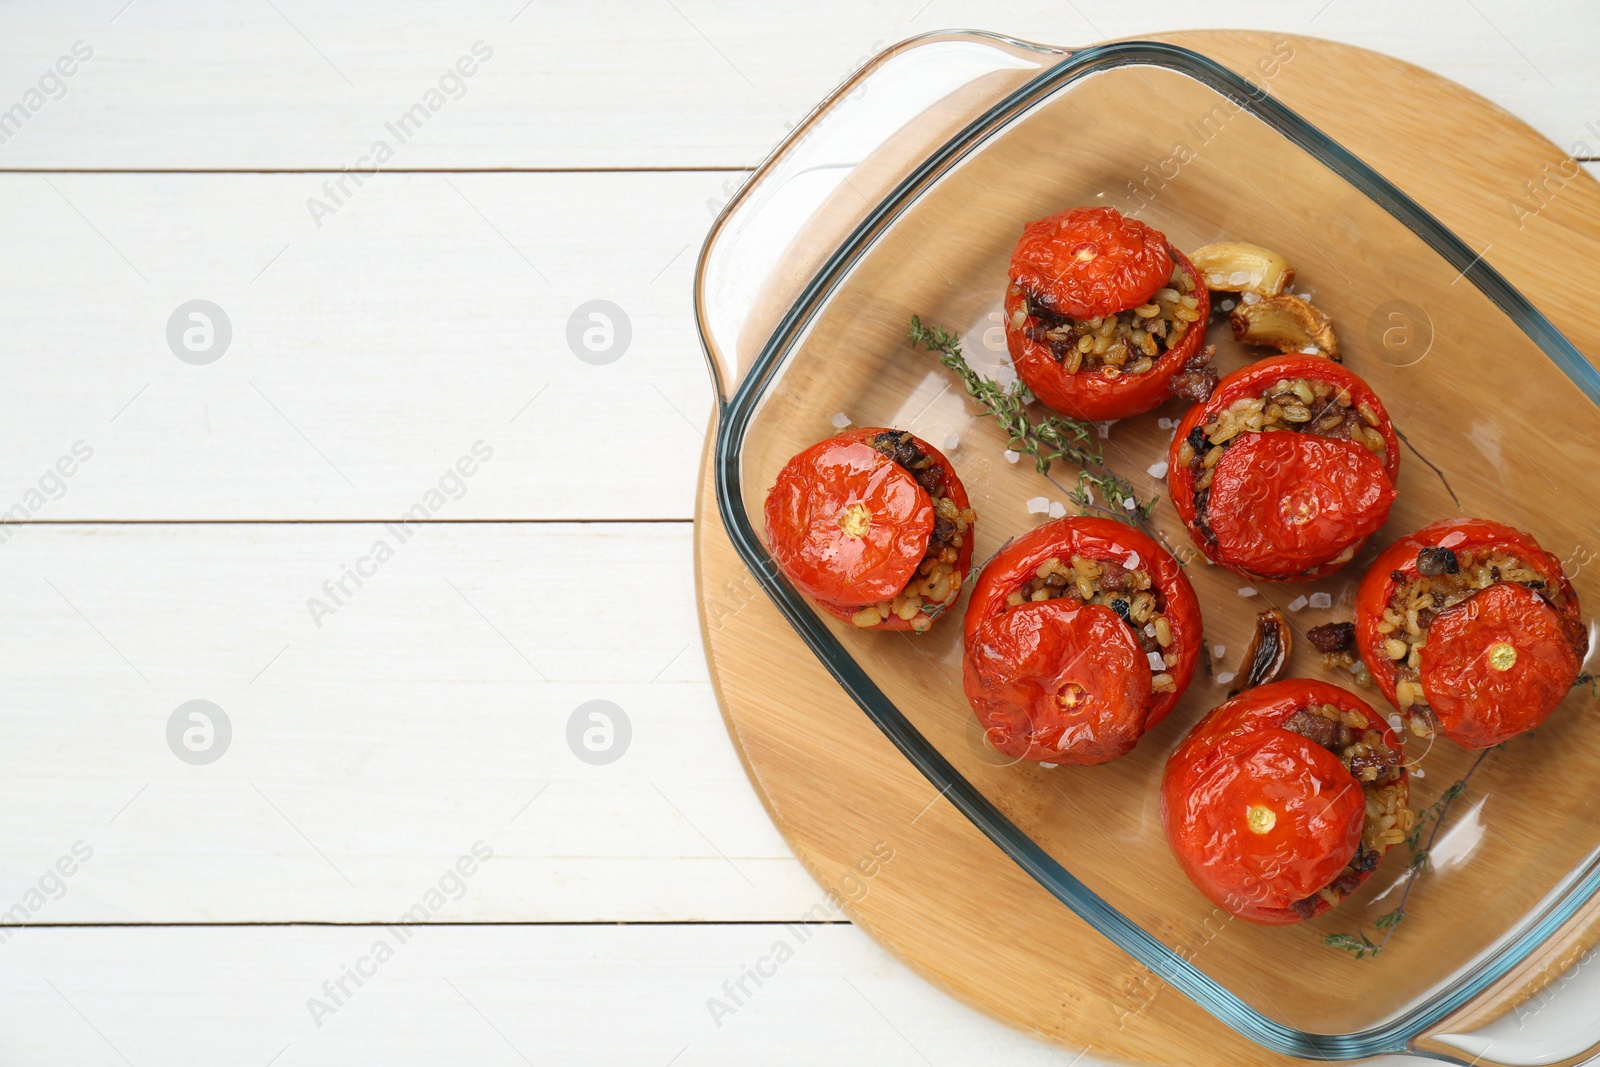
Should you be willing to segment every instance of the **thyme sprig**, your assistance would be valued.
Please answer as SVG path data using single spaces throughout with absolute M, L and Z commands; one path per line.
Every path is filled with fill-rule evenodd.
M 1069 499 L 1083 512 L 1098 512 L 1130 525 L 1144 527 L 1155 505 L 1155 500 L 1141 501 L 1129 482 L 1107 466 L 1092 423 L 1061 416 L 1030 417 L 1024 406 L 1030 397 L 1020 379 L 1004 387 L 973 369 L 963 355 L 959 338 L 939 326 L 925 326 L 918 316 L 912 316 L 909 333 L 910 341 L 938 354 L 942 365 L 958 375 L 969 396 L 979 403 L 1007 436 L 1009 449 L 1031 457 L 1039 474 L 1047 475 L 1057 460 L 1079 467 L 1075 487 L 1067 491 Z
M 1488 754 L 1502 746 L 1482 752 L 1463 777 L 1449 786 L 1435 803 L 1418 812 L 1416 824 L 1405 842 L 1412 853 L 1408 866 L 1408 873 L 1397 908 L 1376 918 L 1373 925 L 1383 936 L 1374 943 L 1363 930 L 1354 934 L 1339 933 L 1326 935 L 1323 943 L 1328 946 L 1350 952 L 1357 960 L 1380 954 L 1406 916 L 1406 904 L 1417 879 L 1429 865 L 1431 853 L 1451 807 L 1466 791 L 1471 778 L 1483 763 Z M 1423 832 L 1430 823 L 1432 827 L 1424 843 Z

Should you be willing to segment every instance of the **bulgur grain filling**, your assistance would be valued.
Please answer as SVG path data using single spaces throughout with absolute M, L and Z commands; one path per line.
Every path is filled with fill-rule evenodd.
M 1156 692 L 1176 692 L 1176 682 L 1169 672 L 1179 661 L 1171 625 L 1163 613 L 1163 598 L 1146 570 L 1126 567 L 1116 562 L 1073 555 L 1068 559 L 1053 557 L 1038 566 L 1034 575 L 1008 596 L 1008 607 L 1066 597 L 1110 608 L 1126 622 L 1149 660 L 1152 671 L 1152 689 Z
M 960 508 L 947 491 L 947 474 L 931 454 L 923 452 L 910 432 L 884 431 L 866 443 L 909 472 L 931 498 L 935 509 L 935 520 L 926 552 L 906 587 L 891 600 L 862 607 L 850 617 L 854 626 L 870 628 L 894 616 L 909 623 L 914 632 L 923 632 L 956 600 L 965 577 L 957 567 L 959 552 L 977 515 L 971 508 Z
M 1208 522 L 1206 509 L 1216 464 L 1233 441 L 1245 432 L 1297 432 L 1359 443 L 1373 452 L 1382 463 L 1388 463 L 1388 445 L 1378 427 L 1381 421 L 1377 411 L 1367 400 L 1356 401 L 1349 388 L 1318 379 L 1280 379 L 1256 397 L 1241 397 L 1203 424 L 1194 428 L 1179 448 L 1178 459 L 1193 472 L 1196 524 L 1209 541 L 1215 541 Z M 1348 562 L 1357 547 L 1353 545 L 1333 563 Z
M 1438 726 L 1426 702 L 1420 677 L 1420 659 L 1431 623 L 1440 613 L 1463 602 L 1475 593 L 1501 582 L 1516 582 L 1540 594 L 1559 613 L 1567 608 L 1567 594 L 1559 589 L 1551 591 L 1542 573 L 1511 553 L 1494 548 L 1480 555 L 1470 550 L 1457 551 L 1440 547 L 1427 547 L 1418 552 L 1418 575 L 1409 578 L 1403 571 L 1395 571 L 1391 577 L 1396 584 L 1376 630 L 1384 637 L 1383 653 L 1395 667 L 1395 700 L 1411 732 L 1421 737 L 1431 737 Z
M 1364 874 L 1374 869 L 1387 849 L 1404 841 L 1416 824 L 1416 814 L 1408 805 L 1408 788 L 1403 779 L 1401 752 L 1385 743 L 1381 729 L 1373 729 L 1370 720 L 1361 712 L 1345 711 L 1330 703 L 1299 708 L 1284 722 L 1283 728 L 1307 738 L 1334 754 L 1363 788 L 1366 810 L 1361 841 L 1353 858 L 1334 880 L 1311 895 L 1290 906 L 1304 918 L 1311 918 L 1319 898 L 1335 906 L 1358 888 Z
M 1048 312 L 1039 297 L 1014 285 L 1013 290 L 1023 294 L 1023 304 L 1013 313 L 1012 328 L 1023 330 L 1029 340 L 1046 345 L 1067 374 L 1098 370 L 1106 379 L 1149 372 L 1157 359 L 1176 345 L 1191 325 L 1202 320 L 1210 311 L 1199 307 L 1194 278 L 1176 261 L 1168 285 L 1158 290 L 1147 303 L 1107 316 L 1082 321 Z

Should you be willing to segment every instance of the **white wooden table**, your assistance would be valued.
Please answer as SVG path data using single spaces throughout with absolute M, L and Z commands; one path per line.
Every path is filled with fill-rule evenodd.
M 1160 5 L 828 0 L 743 5 L 713 0 L 573 0 L 325 5 L 296 0 L 102 0 L 0 6 L 0 352 L 6 400 L 0 442 L 0 594 L 10 620 L 0 647 L 0 924 L 0 976 L 0 1064 L 402 1064 L 1063 1063 L 1071 1059 L 966 1011 L 908 973 L 849 925 L 787 926 L 823 898 L 768 822 L 722 730 L 699 647 L 690 560 L 692 487 L 712 401 L 691 322 L 691 272 L 707 225 L 742 175 L 822 95 L 876 49 L 909 34 L 960 24 L 1066 44 L 1145 31 L 1216 25 L 1264 26 L 1349 40 L 1424 64 L 1495 99 L 1580 156 L 1600 156 L 1600 15 L 1583 0 L 1529 7 L 1504 0 L 1213 2 Z M 794 952 L 730 1014 L 708 1009 L 781 941 Z M 597 762 L 581 740 L 591 700 L 621 708 L 608 762 Z M 610 301 L 616 333 L 573 344 L 591 301 Z

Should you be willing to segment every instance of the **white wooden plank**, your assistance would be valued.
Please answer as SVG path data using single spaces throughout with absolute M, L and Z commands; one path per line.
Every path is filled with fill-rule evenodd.
M 0 375 L 7 383 L 7 418 L 0 421 L 0 514 L 19 502 L 38 519 L 382 519 L 402 514 L 479 440 L 494 452 L 460 498 L 438 510 L 442 518 L 687 518 L 712 394 L 693 326 L 691 278 L 721 174 L 381 174 L 316 227 L 304 206 L 327 177 L 318 175 L 0 175 L 0 216 L 8 251 L 0 262 Z M 199 297 L 216 304 L 231 325 L 231 341 L 216 361 L 196 366 L 175 356 L 167 328 L 176 308 Z M 595 299 L 615 304 L 612 362 L 585 362 L 569 343 L 569 320 Z M 80 440 L 93 457 L 61 485 L 46 472 Z
M 957 1003 L 915 976 L 849 923 L 663 926 L 175 927 L 25 928 L 11 933 L 0 955 L 0 992 L 9 1008 L 0 1053 L 7 1065 L 237 1064 L 291 1067 L 356 1063 L 430 1067 L 441 1063 L 607 1065 L 859 1064 L 871 1067 L 986 1064 L 1110 1067 L 1099 1047 L 1057 1049 L 1035 1041 Z M 1477 1035 L 1451 1038 L 1450 1043 L 1501 1062 L 1533 1063 L 1563 1060 L 1594 1039 L 1593 974 L 1580 968 L 1587 958 L 1540 996 Z M 1418 1061 L 1401 1056 L 1361 1061 L 1371 1067 L 1405 1067 Z
M 0 596 L 14 623 L 0 653 L 0 913 L 79 841 L 94 854 L 70 879 L 70 892 L 25 916 L 31 922 L 376 921 L 400 916 L 460 856 L 482 840 L 495 859 L 428 917 L 443 921 L 785 920 L 803 915 L 821 895 L 772 827 L 734 754 L 708 684 L 694 607 L 689 524 L 433 524 L 404 541 L 383 526 L 333 524 L 29 526 L 0 548 Z M 192 699 L 216 703 L 231 722 L 231 741 L 215 763 L 192 766 L 168 747 L 168 719 Z M 569 720 L 581 704 L 612 701 L 631 723 L 631 741 L 608 766 L 585 763 L 568 744 Z M 338 605 L 321 587 L 357 564 L 374 573 Z M 394 555 L 382 564 L 358 562 L 382 538 Z M 314 596 L 336 609 L 316 626 L 306 602 Z
M 314 1065 L 561 1064 L 566 1065 L 857 1064 L 881 1067 L 985 1063 L 1061 1065 L 1073 1057 L 1004 1028 L 949 999 L 911 974 L 849 924 L 796 927 L 754 925 L 682 927 L 436 927 L 419 929 L 404 943 L 384 928 L 124 928 L 23 930 L 0 951 L 0 990 L 9 1006 L 0 1051 L 6 1064 L 145 1065 Z M 369 976 L 316 1024 L 307 1000 L 332 1002 L 321 986 L 365 958 Z M 749 997 L 714 1021 L 708 999 L 733 1004 L 723 985 L 742 980 Z M 378 965 L 370 954 L 380 937 L 392 945 L 393 957 Z M 758 965 L 769 974 L 759 988 L 742 974 Z M 772 955 L 779 942 L 789 946 L 781 963 Z
M 748 166 L 873 50 L 913 33 L 953 26 L 973 26 L 1064 46 L 1153 31 L 1228 25 L 1307 33 L 1376 48 L 1439 71 L 1503 104 L 1565 147 L 1579 139 L 1600 147 L 1585 123 L 1599 124 L 1600 72 L 1589 59 L 1600 11 L 1581 0 L 1531 6 L 1508 0 L 1425 0 L 1407 6 L 1403 18 L 1384 0 L 1213 0 L 1168 6 L 971 0 L 832 0 L 749 5 L 730 0 L 683 0 L 673 3 L 499 0 L 465 5 L 441 3 L 321 5 L 295 0 L 275 4 L 80 0 L 7 8 L 0 61 L 1 108 L 19 101 L 77 40 L 94 50 L 93 57 L 64 82 L 65 95 L 43 103 L 0 150 L 3 166 L 62 168 L 333 168 L 355 164 L 379 138 L 394 143 L 394 167 L 531 167 Z M 402 145 L 385 127 L 420 101 L 478 40 L 494 54 L 448 93 L 415 136 Z

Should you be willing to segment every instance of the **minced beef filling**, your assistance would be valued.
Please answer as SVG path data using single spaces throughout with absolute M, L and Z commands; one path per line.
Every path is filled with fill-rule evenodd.
M 1371 728 L 1370 721 L 1362 713 L 1342 710 L 1330 703 L 1298 709 L 1284 723 L 1282 728 L 1298 734 L 1333 753 L 1362 786 L 1366 803 L 1366 817 L 1360 844 L 1350 863 L 1330 884 L 1291 906 L 1303 918 L 1311 918 L 1320 899 L 1335 905 L 1359 887 L 1362 874 L 1375 869 L 1385 849 L 1404 840 L 1415 825 L 1415 813 L 1405 805 L 1405 788 L 1402 784 L 1402 752 L 1386 744 L 1381 730 Z
M 1149 659 L 1152 672 L 1152 689 L 1158 692 L 1175 692 L 1176 684 L 1168 670 L 1178 662 L 1171 625 L 1163 613 L 1159 590 L 1155 589 L 1148 571 L 1138 567 L 1127 567 L 1117 562 L 1073 555 L 1068 558 L 1054 557 L 1041 564 L 1034 575 L 1008 597 L 1008 606 L 1066 597 L 1109 607 L 1125 621 Z
M 1430 624 L 1438 615 L 1481 590 L 1503 581 L 1516 582 L 1540 594 L 1558 613 L 1567 610 L 1567 595 L 1559 590 L 1551 591 L 1541 573 L 1519 558 L 1499 549 L 1478 554 L 1466 549 L 1458 552 L 1440 546 L 1420 549 L 1415 578 L 1397 570 L 1390 576 L 1396 584 L 1376 631 L 1384 638 L 1382 653 L 1396 670 L 1395 703 L 1407 717 L 1408 728 L 1420 737 L 1432 736 L 1435 726 L 1431 709 L 1427 706 L 1420 678 L 1420 658 Z
M 1355 625 L 1349 622 L 1332 622 L 1313 627 L 1306 632 L 1306 639 L 1320 654 L 1322 666 L 1329 670 L 1348 670 L 1356 684 L 1362 687 L 1371 686 L 1371 674 L 1356 652 Z
M 863 607 L 852 615 L 852 623 L 863 628 L 872 627 L 894 616 L 909 623 L 913 631 L 924 632 L 959 593 L 964 577 L 955 565 L 976 514 L 971 508 L 961 509 L 947 491 L 946 473 L 932 455 L 920 449 L 911 433 L 899 431 L 883 431 L 867 443 L 907 471 L 929 495 L 935 508 L 935 520 L 925 555 L 907 586 L 892 600 Z
M 1034 342 L 1046 344 L 1065 372 L 1097 371 L 1108 378 L 1140 374 L 1150 370 L 1156 360 L 1178 343 L 1185 333 L 1209 312 L 1199 307 L 1194 278 L 1175 261 L 1169 283 L 1154 294 L 1148 303 L 1107 316 L 1082 321 L 1049 312 L 1037 294 L 1021 290 L 1025 302 L 1013 324 Z
M 1365 401 L 1356 401 L 1348 389 L 1325 381 L 1300 378 L 1279 380 L 1257 397 L 1241 398 L 1189 433 L 1179 451 L 1179 462 L 1189 467 L 1194 477 L 1195 524 L 1209 543 L 1216 543 L 1207 519 L 1207 507 L 1215 466 L 1232 442 L 1245 432 L 1300 432 L 1362 444 L 1387 463 L 1387 444 L 1378 428 L 1380 420 L 1376 410 Z

